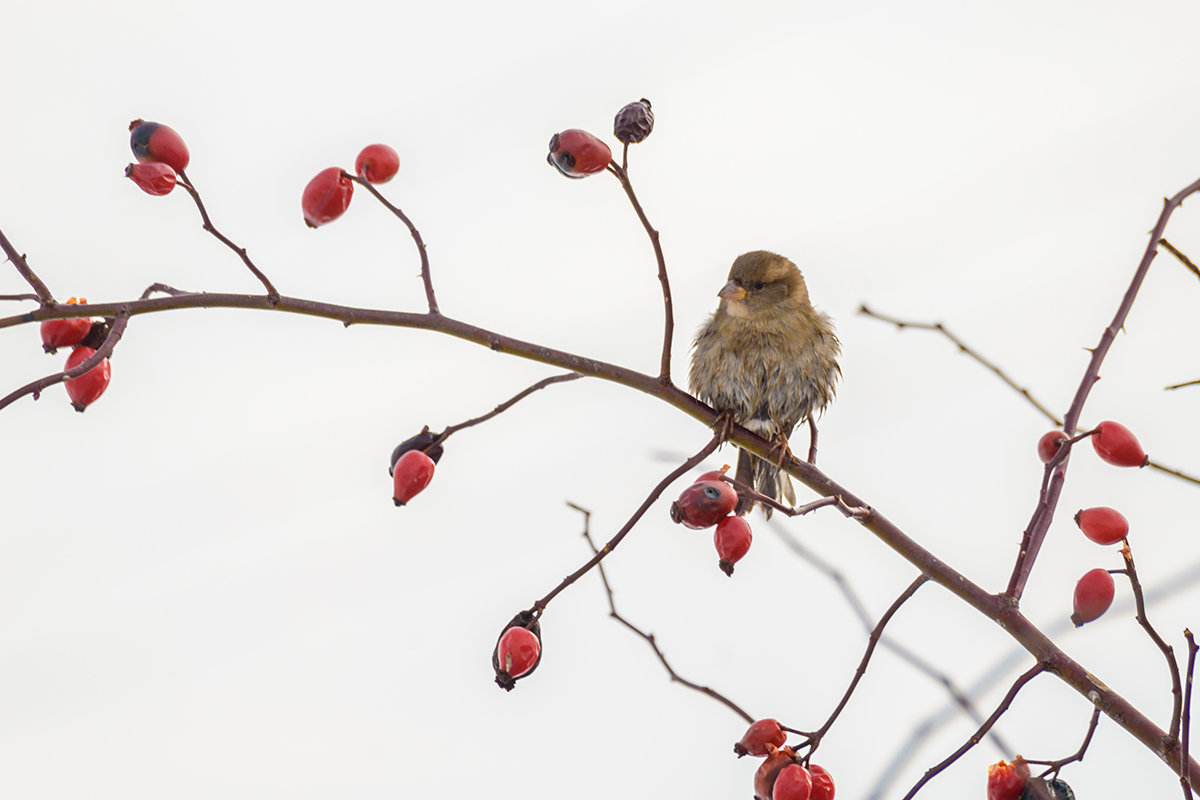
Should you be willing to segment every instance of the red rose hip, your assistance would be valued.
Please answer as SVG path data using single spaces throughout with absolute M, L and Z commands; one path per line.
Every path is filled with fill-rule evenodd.
M 1117 543 L 1125 539 L 1128 533 L 1128 523 L 1125 517 L 1119 512 L 1109 507 L 1096 507 L 1080 510 L 1075 516 L 1075 521 L 1086 537 L 1094 542 L 1104 545 L 1109 545 Z
M 345 176 L 339 167 L 330 167 L 317 174 L 305 187 L 302 197 L 302 209 L 305 223 L 312 229 L 328 223 L 340 217 L 347 209 L 353 195 L 353 182 Z
M 64 319 L 46 320 L 40 324 L 40 331 L 44 352 L 53 353 L 60 347 L 72 347 L 82 342 L 92 328 L 92 320 L 87 318 Z M 65 303 L 68 305 L 80 303 L 86 304 L 86 298 L 77 298 L 72 297 Z
M 1053 459 L 1058 452 L 1062 443 L 1069 439 L 1066 433 L 1062 431 L 1055 430 L 1044 434 L 1039 440 L 1037 446 L 1037 451 L 1039 458 L 1043 463 L 1047 463 Z
M 541 651 L 541 639 L 540 624 L 532 612 L 527 610 L 518 613 L 502 631 L 492 655 L 492 664 L 497 685 L 509 692 L 515 687 L 516 681 L 531 674 L 540 663 Z
M 184 172 L 190 160 L 189 151 L 181 136 L 173 129 L 163 124 L 136 119 L 130 123 L 131 138 L 130 143 L 133 154 L 138 162 L 160 162 L 168 165 L 177 172 Z
M 105 357 L 99 363 L 80 376 L 65 380 L 65 387 L 76 411 L 82 412 L 103 394 L 111 380 L 111 370 L 109 360 Z M 81 346 L 75 348 L 66 361 L 65 370 L 68 371 L 78 366 L 96 353 L 95 349 Z
M 1111 421 L 1104 421 L 1099 424 L 1091 438 L 1094 449 L 1101 459 L 1113 465 L 1127 467 L 1144 467 L 1148 462 L 1149 458 L 1132 432 L 1121 424 Z
M 787 766 L 796 764 L 796 755 L 793 749 L 785 746 L 777 749 L 773 747 L 768 747 L 768 755 L 756 772 L 754 778 L 755 800 L 773 800 L 772 793 L 775 783 L 782 770 Z
M 734 751 L 740 757 L 747 755 L 762 757 L 768 755 L 770 747 L 781 748 L 786 742 L 787 736 L 777 721 L 773 719 L 767 718 L 756 721 L 749 726 L 741 740 L 734 745 Z
M 394 495 L 395 506 L 402 506 L 426 488 L 432 479 L 435 467 L 433 459 L 420 450 L 409 450 L 398 459 L 393 469 Z
M 798 764 L 786 765 L 779 773 L 772 789 L 772 800 L 810 800 L 812 789 L 812 776 L 806 768 Z
M 568 178 L 581 178 L 604 170 L 612 160 L 611 150 L 604 142 L 588 132 L 578 129 L 568 129 L 554 135 L 550 141 L 547 161 Z
M 1115 584 L 1111 575 L 1106 569 L 1098 568 L 1086 573 L 1077 583 L 1074 593 L 1074 611 L 1070 620 L 1078 627 L 1099 617 L 1110 607 L 1115 595 Z
M 987 800 L 1018 800 L 1021 796 L 1030 773 L 1028 767 L 1018 755 L 1012 764 L 1002 760 L 988 767 L 987 794 Z
M 146 193 L 156 196 L 163 196 L 169 194 L 175 187 L 177 180 L 176 172 L 169 164 L 158 162 L 130 164 L 126 167 L 125 176 L 129 178 Z
M 670 512 L 672 520 L 693 529 L 703 529 L 716 524 L 733 510 L 737 502 L 737 494 L 731 485 L 723 481 L 698 481 L 685 489 L 676 501 L 671 505 Z
M 384 183 L 390 180 L 397 174 L 399 167 L 399 157 L 396 151 L 388 145 L 382 144 L 372 144 L 364 148 L 358 155 L 355 162 L 355 173 L 371 184 L 377 184 Z
M 821 766 L 810 763 L 808 767 L 812 781 L 812 791 L 809 800 L 834 800 L 835 794 L 835 786 L 831 774 Z
M 714 535 L 714 544 L 719 557 L 719 566 L 725 574 L 732 576 L 734 569 L 734 564 L 742 558 L 748 551 L 752 542 L 752 536 L 750 526 L 744 518 L 736 516 L 727 516 L 718 523 Z

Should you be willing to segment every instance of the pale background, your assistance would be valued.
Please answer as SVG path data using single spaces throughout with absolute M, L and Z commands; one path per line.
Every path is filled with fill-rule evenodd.
M 656 369 L 662 306 L 649 243 L 610 176 L 569 183 L 543 162 L 551 133 L 578 126 L 608 137 L 614 111 L 643 95 L 655 103 L 657 130 L 633 152 L 632 175 L 666 249 L 677 303 L 676 380 L 684 380 L 690 336 L 713 306 L 730 259 L 746 249 L 771 248 L 795 258 L 844 341 L 844 383 L 822 426 L 821 466 L 970 578 L 1001 590 L 1043 474 L 1033 444 L 1049 426 L 1028 404 L 944 341 L 855 316 L 859 303 L 918 320 L 942 320 L 1061 412 L 1135 268 L 1163 198 L 1200 176 L 1200 78 L 1194 60 L 1200 9 L 1194 2 L 642 3 L 626 14 L 618 6 L 533 3 L 174 3 L 145 6 L 51 2 L 7 8 L 0 62 L 0 226 L 57 294 L 128 299 L 156 280 L 189 289 L 254 292 L 260 288 L 233 255 L 204 233 L 185 194 L 153 199 L 123 179 L 130 119 L 141 116 L 177 127 L 193 151 L 190 172 L 217 223 L 291 296 L 419 311 L 424 301 L 409 235 L 363 192 L 340 221 L 315 232 L 301 225 L 299 194 L 310 176 L 379 140 L 401 152 L 401 173 L 384 191 L 414 217 L 428 243 L 444 312 L 508 334 L 650 371 Z M 589 575 L 549 607 L 542 668 L 510 695 L 493 686 L 489 653 L 500 627 L 588 556 L 570 500 L 593 509 L 596 535 L 607 539 L 672 464 L 708 438 L 703 426 L 643 396 L 592 380 L 557 386 L 452 441 L 432 486 L 403 511 L 392 506 L 385 462 L 393 445 L 427 423 L 437 428 L 474 416 L 554 370 L 433 334 L 215 309 L 135 318 L 114 356 L 112 388 L 86 415 L 73 413 L 60 386 L 0 411 L 0 793 L 3 798 L 749 798 L 754 764 L 730 754 L 744 724 L 720 705 L 669 683 L 646 645 L 609 620 L 599 580 Z M 756 543 L 731 582 L 717 570 L 709 536 L 670 525 L 665 499 L 608 562 L 622 612 L 656 633 L 680 673 L 725 692 L 752 712 L 811 729 L 822 722 L 851 675 L 866 638 L 837 588 L 755 519 Z M 1200 620 L 1195 485 L 1100 463 L 1087 449 L 1073 460 L 1061 508 L 1023 606 L 1048 631 L 1064 621 L 1077 575 L 1121 559 L 1081 538 L 1068 515 L 1089 504 L 1122 508 L 1147 585 L 1192 575 L 1151 614 L 1172 644 Z M 1156 264 L 1083 416 L 1125 421 L 1158 460 L 1200 474 L 1199 389 L 1164 394 L 1162 386 L 1200 376 L 1195 350 L 1200 282 L 1166 254 Z M 844 717 L 818 752 L 845 798 L 865 798 L 915 726 L 947 703 L 943 689 L 882 651 Z M 895 618 L 893 634 L 968 686 L 1015 649 L 994 625 L 930 585 Z M 1165 726 L 1171 703 L 1164 661 L 1124 610 L 1059 639 L 1068 651 Z M 897 555 L 833 512 L 786 525 L 848 578 L 876 617 L 915 574 Z M 1086 762 L 1063 773 L 1081 798 L 1178 796 L 1178 781 L 1115 725 L 1103 721 Z M 1029 757 L 1062 757 L 1078 747 L 1090 706 L 1050 676 L 1025 691 L 999 730 Z M 0 331 L 1 393 L 61 367 L 29 326 Z M 920 748 L 883 796 L 897 797 L 975 728 L 959 717 Z M 982 798 L 986 765 L 1003 755 L 985 743 L 921 795 Z M 1178 212 L 1167 238 L 1200 257 L 1195 200 Z M 986 714 L 1029 658 L 1021 657 L 979 702 Z M 0 293 L 26 290 L 10 266 L 0 272 Z

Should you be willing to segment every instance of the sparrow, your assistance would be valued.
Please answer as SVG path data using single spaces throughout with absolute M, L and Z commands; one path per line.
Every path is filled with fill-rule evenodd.
M 695 336 L 689 379 L 691 394 L 764 438 L 776 440 L 787 453 L 787 438 L 798 424 L 820 413 L 832 401 L 841 371 L 837 361 L 841 348 L 830 317 L 812 307 L 804 278 L 795 263 L 780 255 L 759 249 L 736 257 L 723 288 L 718 293 L 720 305 Z M 796 500 L 788 476 L 779 472 L 776 465 L 743 449 L 739 452 L 736 480 L 778 501 L 782 496 L 793 506 Z M 740 516 L 749 512 L 755 503 L 741 497 L 735 510 Z

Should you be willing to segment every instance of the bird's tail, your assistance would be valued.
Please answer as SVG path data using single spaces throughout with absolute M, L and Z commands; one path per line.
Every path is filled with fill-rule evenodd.
M 740 449 L 735 477 L 738 482 L 752 487 L 757 491 L 775 500 L 785 502 L 790 505 L 795 505 L 795 495 L 790 478 L 787 474 L 778 470 L 774 463 L 756 456 L 744 449 Z M 740 497 L 734 513 L 743 516 L 751 511 L 755 503 L 751 498 Z M 772 511 L 770 507 L 763 505 L 762 509 L 766 518 L 770 518 Z

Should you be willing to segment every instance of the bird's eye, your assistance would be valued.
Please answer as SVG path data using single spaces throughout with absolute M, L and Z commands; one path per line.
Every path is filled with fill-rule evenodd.
M 760 290 L 764 288 L 765 284 L 762 280 L 754 281 L 753 288 L 755 290 Z

